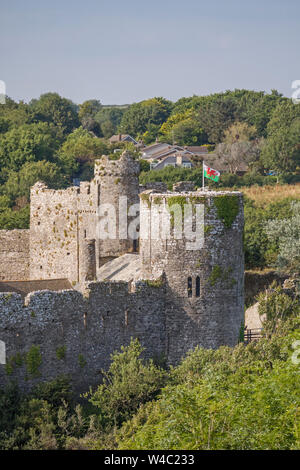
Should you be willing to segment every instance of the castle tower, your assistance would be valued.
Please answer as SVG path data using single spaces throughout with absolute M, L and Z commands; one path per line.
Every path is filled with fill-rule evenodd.
M 208 348 L 217 348 L 222 345 L 233 345 L 237 343 L 244 313 L 244 304 L 243 219 L 243 209 L 242 194 L 238 192 L 218 192 L 206 191 L 180 193 L 168 193 L 156 194 L 150 191 L 146 191 L 140 195 L 141 203 L 141 229 L 140 250 L 143 278 L 156 278 L 164 273 L 166 278 L 166 332 L 167 336 L 166 355 L 172 363 L 176 363 L 188 350 L 198 345 Z M 195 241 L 191 232 L 198 228 L 200 239 Z M 186 220 L 180 218 L 181 210 L 186 207 Z M 170 236 L 166 236 L 169 228 Z M 179 233 L 183 231 L 181 239 Z
M 80 268 L 80 281 L 83 283 L 87 281 L 92 281 L 96 279 L 96 260 L 95 243 L 95 239 L 84 239 L 80 246 L 80 261 L 81 259 Z
M 132 205 L 139 204 L 139 182 L 138 177 L 140 170 L 139 162 L 135 161 L 125 150 L 119 160 L 110 160 L 106 155 L 95 162 L 95 181 L 97 189 L 98 209 L 98 218 L 96 238 L 98 262 L 97 267 L 101 266 L 103 258 L 116 257 L 125 253 L 137 251 L 137 240 L 131 238 L 128 232 L 129 225 L 137 218 L 139 214 L 134 212 Z M 112 224 L 115 230 L 109 230 L 106 221 L 109 216 L 112 220 Z

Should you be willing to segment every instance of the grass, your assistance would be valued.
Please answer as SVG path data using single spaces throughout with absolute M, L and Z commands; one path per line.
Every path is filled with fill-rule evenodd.
M 286 185 L 264 186 L 259 186 L 255 185 L 250 187 L 243 187 L 238 190 L 243 192 L 246 196 L 255 201 L 255 205 L 258 207 L 264 207 L 273 202 L 276 202 L 286 198 L 300 199 L 300 183 L 294 185 L 284 184 Z

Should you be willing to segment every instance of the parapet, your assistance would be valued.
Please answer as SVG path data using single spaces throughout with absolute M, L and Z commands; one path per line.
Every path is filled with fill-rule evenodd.
M 111 176 L 118 176 L 122 177 L 130 175 L 138 175 L 140 171 L 140 165 L 138 161 L 133 159 L 129 153 L 125 151 L 122 154 L 119 160 L 111 160 L 108 156 L 104 155 L 99 159 L 95 160 L 95 164 L 94 173 L 95 177 L 100 176 L 100 177 Z

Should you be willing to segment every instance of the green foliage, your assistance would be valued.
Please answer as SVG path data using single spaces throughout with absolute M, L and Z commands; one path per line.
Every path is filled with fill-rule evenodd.
M 216 265 L 214 265 L 211 273 L 208 279 L 209 279 L 210 284 L 213 286 L 221 279 L 222 275 L 222 270 L 220 266 Z
M 277 266 L 282 269 L 291 271 L 300 274 L 300 201 L 295 201 L 291 203 L 292 216 L 289 218 L 285 218 L 281 220 L 276 219 L 269 221 L 266 227 L 266 231 L 269 241 L 277 244 L 279 248 L 277 262 Z
M 114 353 L 111 357 L 112 361 L 108 372 L 102 371 L 103 377 L 103 384 L 99 386 L 95 392 L 90 394 L 90 402 L 98 408 L 103 425 L 108 426 L 119 425 L 124 421 L 130 418 L 142 404 L 154 398 L 159 392 L 165 381 L 166 373 L 151 361 L 146 363 L 140 357 L 143 350 L 138 340 L 131 340 L 129 347 L 122 347 L 120 353 Z
M 53 125 L 42 122 L 31 124 L 25 124 L 19 127 L 13 128 L 1 136 L 0 155 L 0 172 L 4 168 L 17 171 L 27 162 L 31 162 L 41 160 L 51 160 L 54 153 L 58 148 L 61 141 Z
M 270 340 L 263 339 L 245 346 L 240 344 L 234 348 L 222 347 L 215 351 L 198 348 L 188 354 L 181 364 L 170 371 L 169 383 L 158 399 L 140 408 L 134 417 L 123 425 L 117 436 L 118 449 L 186 449 L 190 450 L 227 449 L 245 450 L 249 449 L 295 449 L 299 447 L 299 439 L 297 407 L 300 382 L 297 364 L 293 364 L 291 360 L 293 342 L 300 337 L 300 330 L 296 330 L 283 337 L 274 335 Z
M 151 125 L 157 125 L 157 133 L 160 125 L 168 118 L 172 107 L 172 103 L 160 97 L 146 100 L 139 103 L 133 103 L 124 113 L 120 125 L 120 129 L 122 133 L 127 133 L 135 137 L 146 132 Z
M 63 133 L 65 135 L 73 131 L 73 129 L 79 126 L 79 122 L 76 105 L 66 98 L 62 98 L 58 93 L 45 93 L 37 100 L 32 100 L 29 104 L 35 120 L 52 123 L 60 129 Z
M 80 367 L 83 368 L 85 367 L 87 362 L 86 361 L 86 360 L 82 354 L 79 354 L 78 357 L 78 362 Z
M 62 167 L 65 173 L 71 176 L 80 173 L 83 169 L 85 164 L 87 164 L 93 169 L 94 160 L 100 157 L 108 151 L 107 145 L 100 139 L 92 135 L 86 130 L 81 127 L 79 127 L 67 137 L 58 153 L 58 161 Z
M 145 283 L 150 287 L 158 288 L 162 287 L 164 283 L 162 279 L 163 278 L 159 278 L 155 280 L 145 280 Z
M 273 225 L 275 227 L 284 225 L 282 220 L 290 220 L 293 214 L 291 205 L 292 199 L 286 198 L 281 201 L 268 204 L 265 208 L 256 207 L 252 201 L 246 198 L 244 209 L 245 216 L 244 239 L 245 262 L 247 268 L 257 267 L 274 266 L 279 254 L 279 238 L 269 232 L 269 224 L 272 219 L 274 220 Z M 294 258 L 289 258 L 290 262 Z M 289 223 L 287 227 L 291 225 Z
M 290 101 L 287 101 L 282 103 L 278 104 L 272 115 L 272 118 L 269 123 L 267 128 L 268 138 L 262 152 L 262 161 L 265 166 L 270 169 L 275 170 L 279 173 L 282 173 L 295 170 L 296 166 L 300 164 L 300 150 L 299 146 L 300 124 L 300 111 L 299 107 Z
M 13 229 L 25 229 L 29 228 L 30 210 L 29 204 L 21 209 L 17 211 L 9 208 L 3 211 L 0 210 L 0 229 L 10 230 Z
M 218 196 L 214 198 L 214 205 L 216 205 L 218 218 L 223 221 L 225 228 L 230 228 L 235 219 L 238 214 L 239 210 L 239 201 L 238 196 L 221 195 L 223 196 Z
M 284 293 L 283 289 L 275 284 L 274 282 L 265 293 L 260 293 L 257 299 L 259 303 L 259 315 L 261 315 L 264 332 L 270 338 L 279 328 L 284 329 L 287 323 L 287 320 L 293 317 L 300 317 L 300 305 L 298 300 Z
M 26 368 L 29 375 L 30 376 L 34 378 L 39 376 L 40 375 L 39 368 L 42 363 L 42 357 L 40 351 L 40 347 L 35 345 L 32 345 L 30 349 L 27 353 L 25 358 Z
M 63 346 L 58 347 L 56 350 L 56 355 L 59 360 L 64 360 L 65 358 L 66 348 L 67 347 L 63 345 Z

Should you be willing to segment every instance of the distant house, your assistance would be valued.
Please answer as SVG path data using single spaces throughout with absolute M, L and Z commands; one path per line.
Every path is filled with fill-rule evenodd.
M 202 156 L 208 154 L 208 148 L 205 146 L 184 146 L 184 149 L 188 151 L 197 156 Z
M 188 156 L 183 152 L 177 152 L 177 153 L 163 157 L 158 160 L 153 160 L 150 164 L 150 168 L 153 170 L 160 170 L 168 166 L 176 167 L 180 167 L 191 168 L 194 166 L 192 162 Z
M 113 135 L 109 140 L 110 143 L 112 144 L 122 142 L 127 142 L 135 144 L 133 145 L 138 145 L 138 143 L 134 138 L 127 134 L 116 134 L 118 135 Z
M 141 158 L 150 161 L 160 157 L 160 156 L 164 155 L 169 152 L 174 150 L 175 147 L 170 145 L 171 144 L 163 143 L 156 143 L 146 147 L 142 150 Z
M 230 169 L 229 167 L 224 160 L 220 159 L 216 154 L 212 153 L 207 155 L 204 159 L 205 164 L 221 172 L 222 173 L 230 173 Z M 239 176 L 242 176 L 249 171 L 249 167 L 248 164 L 244 162 L 239 162 L 236 169 L 235 174 Z

